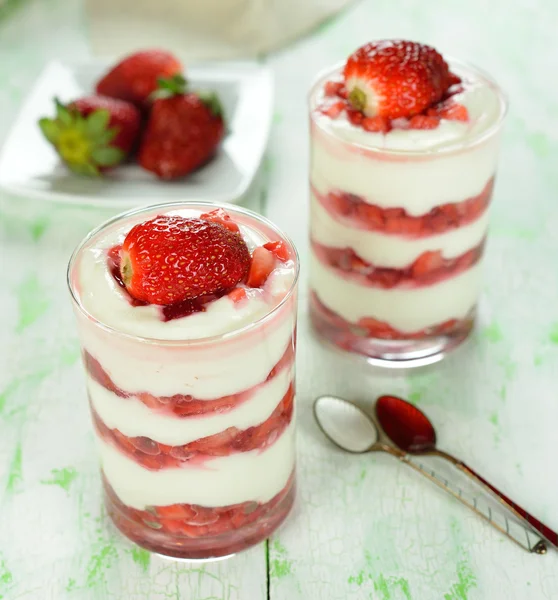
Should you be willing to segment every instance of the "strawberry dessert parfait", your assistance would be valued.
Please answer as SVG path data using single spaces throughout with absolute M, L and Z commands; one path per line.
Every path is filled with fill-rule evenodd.
M 246 210 L 201 203 L 157 205 L 118 216 L 91 233 L 76 250 L 69 263 L 68 280 L 78 324 L 90 407 L 99 451 L 107 510 L 117 528 L 133 541 L 154 552 L 183 559 L 209 559 L 230 555 L 268 537 L 284 520 L 293 504 L 295 472 L 294 373 L 298 261 L 294 245 L 268 221 Z
M 344 349 L 365 355 L 370 361 L 390 366 L 409 366 L 434 362 L 466 338 L 473 324 L 481 281 L 480 264 L 488 226 L 487 211 L 493 188 L 499 148 L 499 136 L 507 102 L 495 82 L 479 70 L 452 60 L 447 62 L 435 49 L 415 42 L 386 40 L 365 44 L 344 63 L 319 76 L 310 93 L 311 139 L 311 315 L 314 328 L 324 337 Z

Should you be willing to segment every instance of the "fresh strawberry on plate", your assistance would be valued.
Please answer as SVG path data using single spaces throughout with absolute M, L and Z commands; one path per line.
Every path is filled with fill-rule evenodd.
M 45 138 L 52 144 L 63 161 L 74 172 L 81 175 L 97 176 L 102 172 L 123 162 L 135 146 L 140 130 L 141 117 L 137 108 L 132 104 L 119 100 L 98 96 L 85 96 L 65 105 L 55 99 L 56 111 L 54 118 L 43 117 L 39 121 L 40 128 Z
M 150 96 L 157 88 L 159 78 L 170 78 L 183 72 L 183 67 L 180 61 L 170 52 L 156 49 L 137 52 L 126 57 L 109 70 L 97 83 L 96 90 L 98 94 L 111 97 L 130 102 L 141 108 L 148 108 L 150 104 Z
M 216 93 L 200 93 L 187 90 L 185 80 L 180 75 L 173 78 L 160 81 L 161 96 L 154 100 L 145 131 L 142 138 L 138 158 L 139 164 L 145 169 L 154 173 L 161 179 L 174 179 L 183 177 L 202 166 L 214 156 L 225 132 L 222 106 Z

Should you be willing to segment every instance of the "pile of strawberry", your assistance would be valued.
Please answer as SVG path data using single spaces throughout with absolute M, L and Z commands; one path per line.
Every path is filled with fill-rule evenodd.
M 130 55 L 117 64 L 97 82 L 95 95 L 79 98 L 65 105 L 55 99 L 56 111 L 54 118 L 41 118 L 39 124 L 43 135 L 52 144 L 63 161 L 72 172 L 82 175 L 98 176 L 134 157 L 142 168 L 165 180 L 181 178 L 202 166 L 213 157 L 224 135 L 225 129 L 221 104 L 216 94 L 190 91 L 182 74 L 183 67 L 179 60 L 167 51 L 147 50 Z
M 246 288 L 261 288 L 279 262 L 286 262 L 290 258 L 288 249 L 282 241 L 269 242 L 256 248 L 251 254 L 241 234 L 238 226 L 222 208 L 210 212 L 201 214 L 199 218 L 162 215 L 134 226 L 127 235 L 122 245 L 111 248 L 107 255 L 107 266 L 119 284 L 126 288 L 133 306 L 151 304 L 162 306 L 162 320 L 169 320 L 205 310 L 207 303 L 228 294 L 235 303 L 241 303 L 246 297 Z
M 324 100 L 318 109 L 334 120 L 344 113 L 352 124 L 370 132 L 388 133 L 391 129 L 435 129 L 442 119 L 467 122 L 469 118 L 467 108 L 454 101 L 452 97 L 462 91 L 461 79 L 452 73 L 441 55 L 432 47 L 414 42 L 397 40 L 383 40 L 364 45 L 350 56 L 344 68 L 343 77 L 338 80 L 327 81 L 324 86 Z

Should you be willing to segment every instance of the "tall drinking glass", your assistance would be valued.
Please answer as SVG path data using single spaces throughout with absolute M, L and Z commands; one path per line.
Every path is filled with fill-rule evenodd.
M 125 300 L 111 258 L 127 232 L 136 224 L 162 214 L 196 217 L 217 207 L 202 203 L 182 203 L 149 207 L 120 215 L 93 231 L 75 251 L 69 263 L 68 280 L 80 336 L 90 407 L 98 445 L 107 511 L 118 529 L 134 542 L 154 552 L 181 558 L 206 559 L 229 555 L 264 540 L 285 519 L 293 503 L 295 470 L 294 377 L 298 263 L 295 247 L 273 224 L 252 212 L 224 206 L 250 247 L 272 241 L 282 241 L 289 255 L 268 290 L 258 296 L 245 289 L 246 297 L 224 296 L 207 305 L 204 311 L 186 316 L 160 312 L 158 307 Z

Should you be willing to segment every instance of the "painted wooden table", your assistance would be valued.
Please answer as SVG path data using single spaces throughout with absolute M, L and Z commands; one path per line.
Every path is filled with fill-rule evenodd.
M 497 76 L 511 98 L 485 266 L 485 283 L 478 328 L 470 342 L 441 364 L 416 372 L 392 374 L 370 369 L 325 349 L 309 335 L 305 302 L 307 293 L 303 278 L 298 366 L 298 504 L 287 524 L 269 542 L 227 561 L 198 566 L 164 560 L 132 546 L 113 531 L 101 507 L 99 481 L 73 319 L 65 286 L 65 266 L 71 250 L 89 229 L 110 215 L 105 211 L 40 204 L 21 198 L 1 197 L 0 494 L 0 597 L 5 599 L 62 600 L 247 600 L 346 599 L 401 600 L 557 599 L 558 595 L 558 553 L 538 556 L 523 552 L 420 477 L 387 456 L 346 456 L 327 445 L 312 420 L 311 403 L 318 393 L 333 392 L 370 402 L 382 391 L 402 394 L 425 410 L 438 427 L 441 446 L 461 456 L 550 525 L 558 528 L 558 479 L 554 462 L 558 408 L 555 371 L 558 364 L 558 210 L 555 203 L 558 190 L 558 102 L 553 81 L 558 57 L 555 28 L 558 8 L 551 0 L 523 0 L 512 6 L 504 0 L 430 3 L 413 0 L 367 1 L 358 3 L 307 38 L 267 59 L 276 74 L 276 114 L 261 181 L 246 200 L 290 232 L 305 256 L 307 220 L 307 137 L 305 93 L 315 72 L 372 38 L 397 36 L 427 40 L 444 52 L 478 63 Z M 80 2 L 55 0 L 12 1 L 0 27 L 0 136 L 4 135 L 24 95 L 48 58 L 88 56 L 87 22 Z

